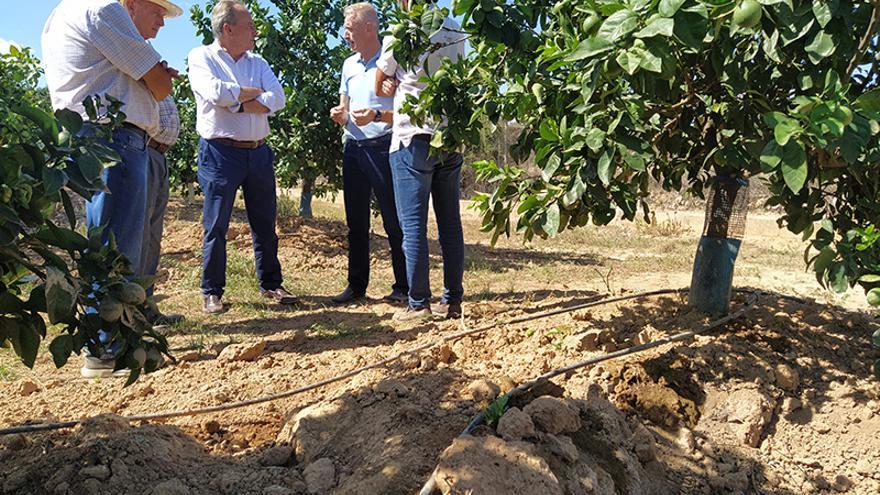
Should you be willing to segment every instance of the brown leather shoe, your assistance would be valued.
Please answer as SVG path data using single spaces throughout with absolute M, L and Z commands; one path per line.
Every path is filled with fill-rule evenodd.
M 224 312 L 226 308 L 225 307 L 221 300 L 221 296 L 217 295 L 205 295 L 203 299 L 203 312 L 210 314 L 218 314 Z
M 291 294 L 285 289 L 282 287 L 272 290 L 262 290 L 261 293 L 264 297 L 269 298 L 273 300 L 277 303 L 286 305 L 290 305 L 298 303 L 297 297 Z

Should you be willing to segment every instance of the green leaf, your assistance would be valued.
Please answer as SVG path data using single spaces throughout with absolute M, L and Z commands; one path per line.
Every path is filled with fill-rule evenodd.
M 642 62 L 640 55 L 634 50 L 621 51 L 616 58 L 616 62 L 630 75 L 633 75 L 639 68 Z
M 647 23 L 646 27 L 635 33 L 633 37 L 640 38 L 648 38 L 658 36 L 672 37 L 675 23 L 673 19 L 660 17 L 658 18 L 654 18 Z
M 820 27 L 824 29 L 831 20 L 832 16 L 831 8 L 828 1 L 812 1 L 812 9 L 818 23 Z
M 786 184 L 792 192 L 797 193 L 801 190 L 806 182 L 808 174 L 807 156 L 804 148 L 802 144 L 796 141 L 791 141 L 784 146 L 781 164 L 781 171 Z
M 560 209 L 558 203 L 553 203 L 547 210 L 542 228 L 546 234 L 552 237 L 558 234 L 560 223 Z
M 660 14 L 665 17 L 670 17 L 674 16 L 679 9 L 683 4 L 685 0 L 660 0 L 658 10 Z
M 581 41 L 575 50 L 564 58 L 565 61 L 571 62 L 593 57 L 597 55 L 611 50 L 614 46 L 609 41 L 603 38 L 599 38 L 594 36 Z
M 540 135 L 543 140 L 550 142 L 555 142 L 559 140 L 559 136 L 556 127 L 555 123 L 548 119 L 544 119 L 539 128 Z
M 81 116 L 77 113 L 67 108 L 55 111 L 55 117 L 61 124 L 63 128 L 67 130 L 72 134 L 76 134 L 81 130 L 83 123 Z
M 59 269 L 49 266 L 46 271 L 46 288 L 47 312 L 49 317 L 50 323 L 55 324 L 70 320 L 76 300 L 76 292 L 74 288 L 67 279 L 64 273 Z
M 849 287 L 848 281 L 846 275 L 846 271 L 845 266 L 841 263 L 833 263 L 829 270 L 829 279 L 832 290 L 838 293 L 844 293 Z
M 61 170 L 54 168 L 43 168 L 44 194 L 48 196 L 57 193 L 66 183 L 66 174 Z
M 585 139 L 586 144 L 592 151 L 597 152 L 602 148 L 606 135 L 606 133 L 601 129 L 595 127 L 590 129 Z
M 760 159 L 761 168 L 764 173 L 773 173 L 782 161 L 783 153 L 783 148 L 774 140 L 768 141 L 761 154 Z
M 103 170 L 103 164 L 94 156 L 90 153 L 86 153 L 76 158 L 76 162 L 83 177 L 90 183 L 94 183 L 100 177 Z
M 864 275 L 859 278 L 859 282 L 868 283 L 875 283 L 880 282 L 880 275 L 876 274 L 867 274 L 865 275 Z
M 55 144 L 58 134 L 58 130 L 57 121 L 51 116 L 39 108 L 27 106 L 20 106 L 13 111 L 27 118 L 36 124 L 40 129 L 40 135 L 44 142 L 48 143 Z
M 77 224 L 77 214 L 72 202 L 67 191 L 63 189 L 60 193 L 64 210 L 68 220 L 70 229 L 75 231 Z
M 552 177 L 561 164 L 561 158 L 556 154 L 552 154 L 547 161 L 547 163 L 544 167 L 542 171 L 542 176 L 545 181 L 549 181 Z
M 836 48 L 832 36 L 824 31 L 819 31 L 810 43 L 804 48 L 813 64 L 817 64 L 827 57 L 833 54 Z
M 872 306 L 876 306 L 880 305 L 880 288 L 873 288 L 867 292 L 867 299 L 868 303 Z
M 616 42 L 633 31 L 638 27 L 638 16 L 632 11 L 628 9 L 624 9 L 616 12 L 607 18 L 597 32 L 597 37 L 605 39 L 612 43 Z
M 859 111 L 870 112 L 880 112 L 880 88 L 875 88 L 858 96 L 853 103 L 854 108 Z
M 49 345 L 49 349 L 52 356 L 56 368 L 60 368 L 65 365 L 71 355 L 74 351 L 74 344 L 73 337 L 68 334 L 62 334 L 53 339 Z
M 872 335 L 872 345 L 875 347 L 880 348 L 880 329 L 877 329 Z
M 601 182 L 606 186 L 610 184 L 615 172 L 616 164 L 613 159 L 615 154 L 615 149 L 612 147 L 608 147 L 600 157 L 597 164 L 597 174 Z
M 682 43 L 693 50 L 701 50 L 704 39 L 709 29 L 708 12 L 705 6 L 701 3 L 694 6 L 679 10 L 674 16 L 675 23 L 674 28 L 674 35 Z
M 443 145 L 444 136 L 443 134 L 443 130 L 436 130 L 433 135 L 430 142 L 430 147 L 438 149 L 442 149 Z
M 19 320 L 7 320 L 14 322 L 13 325 L 18 328 L 7 329 L 7 331 L 11 330 L 17 335 L 11 335 L 14 350 L 21 359 L 24 364 L 30 368 L 33 368 L 39 348 L 40 338 L 36 328 L 27 322 Z

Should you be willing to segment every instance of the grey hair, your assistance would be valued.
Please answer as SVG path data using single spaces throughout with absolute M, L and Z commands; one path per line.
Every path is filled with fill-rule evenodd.
M 214 37 L 218 38 L 221 36 L 224 24 L 228 24 L 235 25 L 236 21 L 234 7 L 237 6 L 246 7 L 240 0 L 219 0 L 213 8 L 212 10 L 211 25 Z
M 378 27 L 378 15 L 373 5 L 368 2 L 359 2 L 346 6 L 343 12 L 345 18 L 351 17 L 363 21 L 368 21 L 373 23 Z

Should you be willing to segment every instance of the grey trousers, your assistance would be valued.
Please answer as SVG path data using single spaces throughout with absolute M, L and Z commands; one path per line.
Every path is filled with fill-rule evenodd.
M 156 276 L 161 252 L 161 243 L 163 231 L 164 217 L 169 198 L 170 183 L 169 178 L 169 171 L 165 156 L 152 148 L 148 148 L 149 156 L 147 175 L 147 202 L 142 254 L 141 259 L 140 276 Z M 154 287 L 152 284 L 147 291 L 148 295 L 152 295 Z

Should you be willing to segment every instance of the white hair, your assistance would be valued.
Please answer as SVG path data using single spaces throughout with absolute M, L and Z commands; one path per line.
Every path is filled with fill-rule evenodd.
M 234 6 L 240 6 L 246 8 L 244 4 L 239 0 L 219 0 L 213 8 L 212 10 L 211 23 L 212 30 L 215 38 L 219 38 L 223 31 L 223 27 L 225 24 L 236 25 L 236 14 L 234 10 Z
M 351 18 L 371 22 L 378 27 L 378 15 L 373 5 L 368 2 L 359 2 L 346 6 L 343 12 L 345 18 Z

